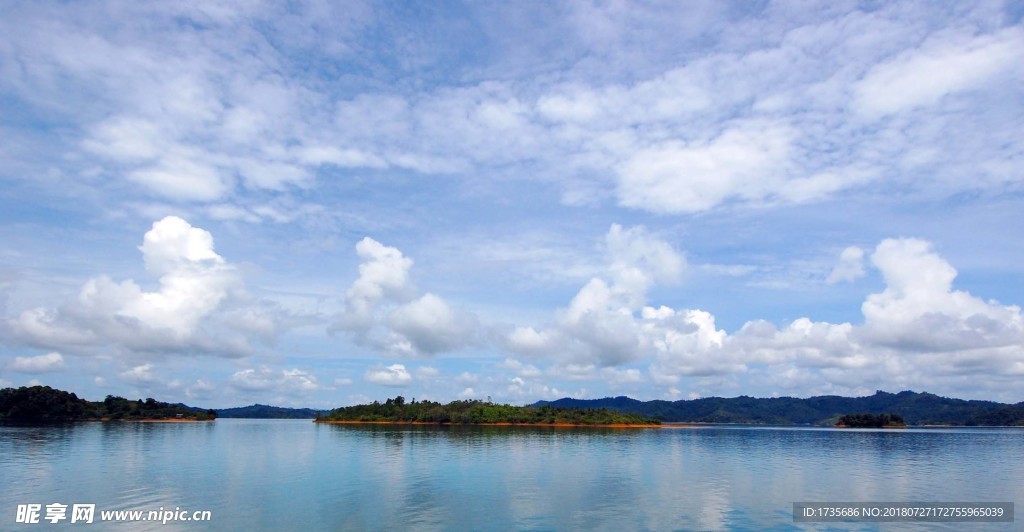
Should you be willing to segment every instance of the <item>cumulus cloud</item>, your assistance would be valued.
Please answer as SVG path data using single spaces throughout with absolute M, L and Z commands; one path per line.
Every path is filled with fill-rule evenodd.
M 720 343 L 709 353 L 698 355 L 699 349 L 685 349 L 672 356 L 658 358 L 650 370 L 655 381 L 674 385 L 682 376 L 700 375 L 701 364 L 689 357 L 711 360 L 711 355 L 726 364 L 721 366 L 705 366 L 710 374 L 750 373 L 752 379 L 774 387 L 814 382 L 814 386 L 800 386 L 823 393 L 863 391 L 873 387 L 916 387 L 952 389 L 958 381 L 973 375 L 999 388 L 1001 381 L 1024 372 L 1024 320 L 1019 306 L 1004 306 L 951 288 L 957 271 L 934 251 L 930 243 L 916 239 L 886 239 L 876 247 L 870 258 L 887 283 L 884 291 L 868 295 L 862 306 L 863 324 L 815 322 L 807 318 L 798 319 L 781 328 L 764 321 L 750 321 L 732 335 L 719 334 Z
M 864 276 L 865 274 L 863 259 L 864 255 L 863 250 L 855 246 L 851 246 L 844 249 L 840 254 L 839 261 L 826 279 L 826 284 L 833 284 L 839 282 L 851 282 Z
M 879 244 L 871 258 L 872 262 L 881 272 L 886 282 L 886 288 L 883 292 L 870 295 L 861 307 L 866 321 L 861 337 L 875 344 L 921 352 L 944 352 L 966 350 L 1009 348 L 1019 353 L 1024 343 L 1024 319 L 1019 306 L 1003 306 L 994 301 L 986 301 L 952 287 L 957 271 L 933 250 L 930 242 L 914 239 L 888 239 Z
M 662 305 L 658 308 L 646 307 L 641 314 L 642 327 L 654 350 L 655 361 L 650 368 L 651 378 L 658 384 L 676 384 L 680 375 L 697 376 L 735 371 L 743 369 L 730 353 L 722 349 L 726 336 L 724 331 L 717 329 L 714 316 L 705 311 L 684 309 L 677 311 Z
M 670 284 L 678 282 L 687 265 L 683 255 L 666 242 L 650 234 L 641 226 L 626 229 L 614 223 L 605 237 L 606 251 L 609 262 L 609 269 L 614 279 L 614 283 L 618 291 L 628 297 L 633 297 L 644 292 L 655 283 Z M 638 300 L 630 300 L 627 305 L 634 307 L 643 303 Z
M 30 357 L 17 357 L 7 365 L 8 370 L 16 372 L 32 374 L 56 372 L 62 371 L 66 369 L 63 356 L 57 352 L 52 352 L 47 354 Z
M 679 390 L 683 381 L 720 390 L 725 380 L 744 375 L 745 382 L 773 389 L 794 387 L 826 393 L 858 393 L 879 388 L 948 387 L 973 374 L 987 382 L 1002 382 L 1024 373 L 1024 318 L 1019 307 L 986 301 L 952 287 L 957 271 L 934 251 L 930 243 L 916 239 L 886 239 L 871 252 L 870 260 L 887 284 L 883 291 L 868 295 L 862 306 L 863 324 L 821 322 L 803 317 L 780 326 L 760 319 L 748 322 L 731 334 L 717 327 L 714 315 L 704 310 L 646 306 L 638 307 L 650 284 L 636 283 L 640 289 L 629 298 L 615 298 L 617 284 L 595 279 L 583 287 L 552 327 L 539 331 L 531 327 L 518 327 L 506 336 L 506 347 L 514 353 L 551 362 L 550 373 L 558 378 L 572 380 L 602 379 L 613 385 L 641 382 L 643 375 L 627 364 L 648 362 L 648 375 L 654 384 Z M 852 247 L 843 252 L 837 279 L 862 276 L 863 251 Z M 502 366 L 513 371 L 522 364 L 509 358 Z
M 180 218 L 169 216 L 153 223 L 140 246 L 147 272 L 158 279 L 158 289 L 146 291 L 133 280 L 117 282 L 106 276 L 95 277 L 84 284 L 76 297 L 57 308 L 35 308 L 26 310 L 5 323 L 8 334 L 27 344 L 89 353 L 112 347 L 126 353 L 203 353 L 227 356 L 240 356 L 253 352 L 254 344 L 272 341 L 291 319 L 271 302 L 254 298 L 247 293 L 236 269 L 215 252 L 212 234 Z
M 408 385 L 412 382 L 412 375 L 408 372 L 403 364 L 394 364 L 386 367 L 374 367 L 367 370 L 364 375 L 364 380 L 369 383 L 392 387 L 404 387 Z
M 397 248 L 386 246 L 366 236 L 356 246 L 356 251 L 362 262 L 359 267 L 360 275 L 346 292 L 345 297 L 346 311 L 342 318 L 341 326 L 346 329 L 364 331 L 372 326 L 378 306 L 383 302 L 408 300 L 414 291 L 409 279 L 409 270 L 414 262 L 402 254 Z
M 538 330 L 531 326 L 519 326 L 503 338 L 505 347 L 519 355 L 528 358 L 541 358 L 547 356 L 562 340 L 561 335 L 556 331 Z
M 478 327 L 476 317 L 470 313 L 455 311 L 441 297 L 428 293 L 415 300 L 397 308 L 388 316 L 387 323 L 390 328 L 407 340 L 412 352 L 429 355 L 456 350 L 466 345 L 471 339 Z
M 474 314 L 453 308 L 441 297 L 428 292 L 416 297 L 417 292 L 410 280 L 408 273 L 414 262 L 396 248 L 385 246 L 367 236 L 357 244 L 356 251 L 362 261 L 359 267 L 360 275 L 345 293 L 345 310 L 331 331 L 349 331 L 357 342 L 392 354 L 406 356 L 429 356 L 460 349 L 474 342 L 479 329 L 478 320 Z
M 665 242 L 650 234 L 642 227 L 625 229 L 618 225 L 612 225 L 605 239 L 608 280 L 595 277 L 584 285 L 565 308 L 559 312 L 555 326 L 540 330 L 530 327 L 517 327 L 504 338 L 506 347 L 520 356 L 536 358 L 558 352 L 565 363 L 595 363 L 602 367 L 615 366 L 635 360 L 649 345 L 649 340 L 643 333 L 641 325 L 633 314 L 644 306 L 647 291 L 657 283 L 669 283 L 677 281 L 686 266 L 684 257 Z

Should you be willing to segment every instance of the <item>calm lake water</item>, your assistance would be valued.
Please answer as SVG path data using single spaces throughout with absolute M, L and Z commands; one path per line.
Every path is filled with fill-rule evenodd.
M 912 429 L 887 431 L 728 426 L 687 429 L 572 429 L 489 427 L 322 426 L 305 420 L 221 420 L 211 423 L 78 423 L 55 426 L 0 425 L 0 530 L 50 528 L 50 522 L 33 525 L 15 524 L 18 504 L 55 503 L 96 503 L 96 521 L 101 510 L 211 510 L 210 523 L 61 523 L 64 529 L 243 530 L 421 529 L 426 530 L 622 530 L 721 529 L 998 530 L 1020 529 L 1024 497 L 1024 429 Z M 793 523 L 793 501 L 1006 501 L 1016 503 L 1017 522 L 995 524 Z

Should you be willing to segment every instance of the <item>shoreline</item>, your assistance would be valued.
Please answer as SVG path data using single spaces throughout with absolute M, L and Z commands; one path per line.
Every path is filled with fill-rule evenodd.
M 155 423 L 173 423 L 196 422 L 211 422 L 216 420 L 214 419 L 177 418 L 149 418 L 127 419 L 97 418 L 88 418 L 84 419 L 73 419 L 67 421 L 80 421 L 103 422 L 132 422 Z
M 663 428 L 663 425 L 653 424 L 584 424 L 562 423 L 514 423 L 508 422 L 486 423 L 461 423 L 439 422 L 409 421 L 367 421 L 345 420 L 319 420 L 313 419 L 314 423 L 346 425 L 409 425 L 432 426 L 485 426 L 538 427 L 575 428 L 579 427 L 596 428 Z
M 838 424 L 833 426 L 835 428 L 846 429 L 850 428 L 857 429 L 879 429 L 877 428 L 886 429 L 904 429 L 908 427 L 908 425 L 885 425 L 878 427 L 851 427 L 847 425 Z

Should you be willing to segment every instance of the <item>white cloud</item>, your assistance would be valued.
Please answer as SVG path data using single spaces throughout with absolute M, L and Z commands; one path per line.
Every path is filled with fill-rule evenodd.
M 293 396 L 306 394 L 317 390 L 321 388 L 316 377 L 310 373 L 296 368 L 279 370 L 272 369 L 265 366 L 240 370 L 233 374 L 229 380 L 230 386 L 242 392 L 275 392 Z
M 724 331 L 717 329 L 714 316 L 707 312 L 699 310 L 674 310 L 663 306 L 657 309 L 646 307 L 641 314 L 644 332 L 648 337 L 655 353 L 655 360 L 650 369 L 652 379 L 660 384 L 677 382 L 678 375 L 697 376 L 742 370 L 743 366 L 722 349 L 726 335 Z
M 387 323 L 392 330 L 399 334 L 411 344 L 416 353 L 430 355 L 457 350 L 471 342 L 478 326 L 475 316 L 469 313 L 456 311 L 440 298 L 433 294 L 427 293 L 421 297 L 394 310 L 387 318 Z
M 412 381 L 412 377 L 403 364 L 395 364 L 385 367 L 376 367 L 368 369 L 364 375 L 364 380 L 369 383 L 392 387 L 403 387 L 409 385 Z
M 313 147 L 323 144 L 316 133 L 304 127 L 310 116 L 329 115 L 327 104 L 319 105 L 319 113 L 312 112 L 318 99 L 298 81 L 281 75 L 283 56 L 268 45 L 250 25 L 278 15 L 248 9 L 229 20 L 213 20 L 189 11 L 174 13 L 159 7 L 136 6 L 124 16 L 154 22 L 143 34 L 130 29 L 111 31 L 90 12 L 66 13 L 60 17 L 48 17 L 39 11 L 21 20 L 20 38 L 11 40 L 8 53 L 31 61 L 37 66 L 11 82 L 23 92 L 35 88 L 37 93 L 24 96 L 41 105 L 66 111 L 77 103 L 61 101 L 63 95 L 89 102 L 99 112 L 74 116 L 86 134 L 80 143 L 82 153 L 94 157 L 114 175 L 122 175 L 148 193 L 179 201 L 208 201 L 227 198 L 245 190 L 279 190 L 307 186 L 320 164 L 339 162 L 337 157 L 311 157 L 301 149 L 286 149 L 290 146 Z M 370 156 L 361 159 L 365 166 L 380 165 Z M 360 158 L 349 156 L 350 164 L 360 164 Z M 194 20 L 203 30 L 181 20 Z
M 475 314 L 454 309 L 440 297 L 429 292 L 417 297 L 409 277 L 409 270 L 414 263 L 396 248 L 385 246 L 367 236 L 357 244 L 356 250 L 363 262 L 359 265 L 360 276 L 345 293 L 345 310 L 333 330 L 343 330 L 352 333 L 356 341 L 393 355 L 408 356 L 430 356 L 463 348 L 475 341 L 479 325 Z
M 854 88 L 857 108 L 863 113 L 875 116 L 884 115 L 936 104 L 944 97 L 985 85 L 989 79 L 1005 69 L 1020 65 L 1020 51 L 1024 46 L 1024 32 L 1018 27 L 1010 27 L 991 35 L 974 35 L 949 32 L 933 36 L 917 48 L 906 51 L 887 61 L 873 67 Z
M 983 5 L 971 5 L 953 15 L 927 6 L 805 10 L 802 14 L 776 5 L 750 9 L 746 16 L 721 15 L 720 7 L 575 6 L 536 28 L 510 22 L 528 18 L 491 10 L 480 19 L 505 31 L 484 32 L 495 63 L 482 71 L 444 56 L 445 46 L 376 48 L 360 57 L 371 69 L 415 68 L 416 61 L 449 64 L 461 73 L 455 78 L 384 89 L 357 76 L 340 85 L 324 83 L 311 64 L 333 64 L 366 48 L 359 29 L 393 19 L 375 12 L 382 6 L 345 9 L 352 13 L 317 14 L 320 9 L 275 5 L 218 10 L 232 15 L 211 17 L 194 7 L 180 10 L 135 5 L 126 16 L 145 21 L 138 28 L 111 27 L 105 14 L 74 8 L 25 10 L 5 23 L 2 73 L 5 90 L 25 108 L 68 121 L 82 136 L 62 147 L 66 161 L 85 161 L 89 171 L 125 178 L 145 191 L 177 202 L 225 202 L 251 193 L 281 193 L 318 185 L 317 175 L 329 167 L 378 170 L 400 168 L 424 174 L 445 172 L 469 179 L 487 172 L 556 181 L 567 198 L 609 199 L 606 191 L 610 181 L 620 204 L 663 213 L 700 212 L 730 203 L 800 203 L 829 197 L 862 183 L 852 167 L 868 166 L 867 175 L 884 176 L 890 161 L 864 136 L 859 113 L 875 117 L 935 103 L 950 95 L 1010 86 L 1011 96 L 1019 96 L 1019 62 L 1014 61 L 1024 41 L 1019 25 L 1009 25 Z M 950 117 L 930 116 L 921 121 L 927 130 L 949 125 Z M 1019 152 L 1019 135 L 996 150 L 1005 156 Z M 973 132 L 992 141 L 986 119 L 969 125 Z M 523 40 L 537 39 L 528 49 L 539 53 L 524 65 Z M 944 136 L 937 151 L 956 146 L 954 136 Z M 542 52 L 532 47 L 558 41 L 557 49 Z
M 428 366 L 419 366 L 415 371 L 417 378 L 422 380 L 425 379 L 435 378 L 441 375 L 441 373 L 438 369 Z
M 275 379 L 279 376 L 268 368 L 259 368 L 261 369 L 247 368 L 249 369 L 240 370 L 231 376 L 230 383 L 234 388 L 246 391 L 264 391 L 273 388 L 275 384 Z
M 851 246 L 844 249 L 841 253 L 839 258 L 839 262 L 830 273 L 826 280 L 826 284 L 833 284 L 839 282 L 851 282 L 864 276 L 865 274 L 863 258 L 864 254 L 863 250 L 855 246 Z
M 861 337 L 873 343 L 914 351 L 935 352 L 1008 348 L 1016 351 L 1018 356 L 1024 354 L 1024 319 L 1019 306 L 1004 306 L 992 301 L 985 301 L 966 292 L 953 290 L 952 285 L 957 273 L 953 267 L 932 250 L 930 243 L 915 239 L 888 239 L 879 244 L 870 260 L 881 272 L 886 282 L 886 289 L 880 293 L 870 295 L 861 307 L 866 321 Z
M 66 368 L 63 356 L 57 352 L 52 352 L 47 354 L 30 357 L 16 357 L 13 362 L 7 364 L 7 369 L 14 372 L 34 374 L 56 372 L 62 371 Z
M 204 353 L 228 356 L 239 356 L 253 352 L 253 341 L 269 342 L 288 324 L 289 318 L 271 302 L 254 298 L 247 294 L 236 269 L 214 251 L 212 234 L 177 217 L 169 216 L 154 223 L 140 246 L 147 271 L 159 279 L 159 289 L 145 292 L 134 280 L 116 282 L 105 276 L 96 277 L 86 282 L 76 298 L 55 309 L 37 308 L 26 310 L 6 322 L 6 328 L 14 337 L 29 344 L 82 352 L 113 347 L 130 354 L 153 352 Z
M 561 339 L 557 332 L 544 330 L 539 331 L 529 326 L 521 326 L 516 328 L 504 338 L 505 347 L 518 355 L 530 358 L 538 358 L 546 356 L 558 345 Z
M 647 124 L 682 118 L 709 109 L 713 103 L 713 98 L 686 68 L 676 68 L 630 87 L 611 85 L 597 88 L 578 84 L 567 84 L 556 88 L 538 99 L 536 106 L 540 116 L 553 122 L 583 125 L 593 128 L 613 128 L 636 124 Z
M 635 384 L 644 382 L 646 380 L 639 370 L 634 368 L 620 369 L 610 367 L 602 369 L 601 374 L 603 379 L 613 385 Z
M 459 399 L 468 400 L 473 399 L 477 397 L 477 394 L 472 387 L 468 387 L 458 394 Z
M 475 384 L 480 381 L 477 375 L 464 371 L 455 377 L 455 382 L 460 384 L 467 385 L 471 385 Z
M 143 364 L 131 368 L 120 373 L 119 376 L 125 382 L 136 385 L 145 386 L 153 385 L 159 383 L 160 379 L 153 373 L 154 366 L 151 364 Z
M 356 252 L 363 261 L 359 267 L 360 276 L 345 293 L 346 312 L 342 319 L 342 326 L 347 329 L 364 331 L 372 325 L 375 312 L 380 303 L 395 300 L 400 301 L 407 300 L 413 291 L 409 278 L 408 272 L 413 264 L 412 260 L 406 257 L 396 248 L 385 246 L 367 236 L 356 245 Z
M 505 346 L 518 355 L 530 357 L 558 354 L 565 364 L 596 364 L 601 367 L 616 366 L 637 359 L 648 345 L 648 341 L 634 315 L 644 304 L 647 291 L 657 283 L 669 283 L 677 281 L 687 264 L 682 255 L 665 242 L 651 235 L 642 227 L 624 229 L 618 225 L 612 225 L 606 237 L 607 271 L 612 283 L 600 278 L 593 278 L 583 286 L 564 310 L 560 311 L 554 327 L 539 331 L 531 327 L 518 327 L 505 337 Z
M 508 370 L 513 372 L 520 377 L 527 378 L 535 378 L 541 376 L 541 372 L 538 368 L 531 364 L 527 364 L 512 358 L 505 358 L 502 362 L 496 365 L 497 368 Z
M 887 283 L 884 291 L 869 295 L 862 306 L 864 325 L 834 324 L 800 318 L 781 329 L 765 321 L 750 321 L 733 335 L 719 334 L 711 350 L 702 350 L 699 344 L 659 357 L 651 367 L 652 379 L 666 385 L 675 384 L 682 376 L 749 373 L 752 379 L 770 387 L 786 386 L 786 382 L 824 394 L 864 389 L 949 388 L 959 379 L 974 376 L 989 383 L 1024 373 L 1024 319 L 1018 306 L 1005 306 L 951 289 L 957 271 L 932 250 L 930 243 L 915 239 L 886 239 L 878 245 L 870 258 Z M 821 388 L 826 383 L 834 388 Z
M 193 384 L 186 388 L 185 393 L 189 399 L 209 399 L 217 389 L 207 378 L 201 378 L 196 380 Z
M 167 158 L 156 166 L 137 170 L 128 174 L 129 179 L 148 188 L 162 196 L 172 200 L 209 201 L 220 199 L 227 194 L 228 186 L 220 176 L 217 169 L 192 160 L 172 158 Z
M 648 374 L 655 385 L 678 388 L 684 378 L 722 389 L 713 379 L 742 376 L 748 383 L 771 387 L 795 386 L 830 393 L 875 389 L 950 386 L 957 379 L 974 375 L 988 382 L 1024 373 L 1024 317 L 1019 306 L 1004 306 L 951 288 L 957 272 L 933 250 L 929 242 L 913 239 L 890 239 L 882 241 L 871 255 L 871 262 L 881 273 L 887 287 L 882 292 L 868 295 L 862 306 L 864 324 L 816 322 L 802 317 L 780 327 L 763 320 L 749 321 L 732 335 L 717 327 L 714 315 L 702 310 L 637 305 L 652 283 L 636 283 L 629 297 L 616 297 L 619 284 L 593 279 L 579 291 L 554 327 L 540 332 L 530 327 L 518 327 L 506 337 L 506 346 L 511 352 L 553 362 L 549 373 L 557 378 L 572 380 L 600 379 L 615 386 L 643 381 L 643 374 L 625 364 L 648 361 Z M 844 252 L 835 278 L 855 278 L 863 274 L 863 250 L 850 247 Z M 521 363 L 509 358 L 501 367 L 514 370 Z M 525 389 L 525 382 L 513 382 L 510 394 Z
M 617 289 L 631 297 L 641 294 L 655 283 L 670 284 L 677 282 L 687 266 L 685 257 L 663 240 L 649 234 L 643 226 L 624 229 L 619 224 L 613 224 L 606 236 L 606 250 L 610 264 L 609 267 Z M 634 300 L 628 302 L 630 306 L 642 305 L 642 301 Z
M 578 381 L 595 379 L 597 374 L 597 365 L 586 363 L 562 363 L 550 367 L 547 371 L 548 375 L 561 379 L 574 380 Z
M 952 224 L 931 221 L 932 208 L 899 209 L 905 200 L 926 207 L 945 197 L 962 212 L 1015 202 L 1023 168 L 1021 24 L 996 3 L 969 3 L 952 10 L 932 4 L 834 5 L 822 10 L 775 2 L 736 11 L 720 3 L 641 6 L 611 2 L 555 8 L 510 6 L 471 13 L 481 32 L 448 31 L 458 19 L 429 30 L 382 5 L 125 3 L 116 7 L 129 26 L 93 4 L 27 5 L 0 18 L 0 89 L 17 118 L 1 126 L 0 173 L 14 182 L 8 202 L 79 206 L 78 213 L 103 213 L 104 220 L 70 214 L 61 235 L 91 235 L 146 212 L 225 221 L 281 224 L 289 248 L 267 248 L 271 263 L 244 255 L 258 246 L 232 246 L 231 263 L 220 257 L 200 228 L 161 226 L 182 245 L 162 238 L 143 249 L 152 279 L 126 279 L 101 266 L 75 296 L 56 305 L 26 284 L 1 301 L 5 342 L 75 355 L 130 355 L 129 368 L 168 354 L 250 355 L 275 340 L 294 319 L 272 303 L 246 294 L 239 274 L 250 262 L 321 276 L 299 248 L 333 249 L 340 233 L 408 234 L 412 246 L 431 246 L 468 226 L 464 214 L 496 208 L 495 221 L 519 211 L 530 218 L 509 227 L 546 226 L 569 242 L 587 222 L 610 219 L 620 207 L 661 214 L 647 222 L 679 234 L 714 262 L 763 265 L 757 254 L 789 233 L 815 246 L 833 205 L 871 206 L 862 216 L 884 226 L 877 197 L 901 211 L 900 231 L 921 231 L 949 244 Z M 675 299 L 694 292 L 656 289 L 683 278 L 687 262 L 666 240 L 615 226 L 606 238 L 607 263 L 574 257 L 561 246 L 525 241 L 466 254 L 465 264 L 488 251 L 506 270 L 537 271 L 552 285 L 571 278 L 581 288 L 548 323 L 514 328 L 502 339 L 509 352 L 534 366 L 578 369 L 573 378 L 633 379 L 626 367 L 650 363 L 659 382 L 736 375 L 749 380 L 778 370 L 787 382 L 854 383 L 872 365 L 906 375 L 916 357 L 932 357 L 942 372 L 974 375 L 989 367 L 994 383 L 1019 365 L 1019 310 L 954 289 L 952 273 L 926 251 L 876 249 L 873 266 L 888 275 L 886 288 L 864 302 L 864 324 L 817 322 L 776 305 L 780 323 L 753 320 L 729 335 L 718 327 L 730 322 Z M 360 345 L 391 356 L 435 356 L 480 345 L 485 336 L 466 302 L 501 284 L 491 272 L 474 272 L 457 301 L 417 290 L 410 279 L 412 260 L 368 237 L 356 247 L 362 263 L 335 326 Z M 65 272 L 77 266 L 45 256 L 55 245 L 21 246 L 5 232 L 3 260 L 27 271 Z M 863 275 L 868 252 L 846 250 L 826 282 L 853 281 Z M 512 296 L 498 304 L 525 324 L 550 298 L 524 303 Z M 905 280 L 886 253 L 915 261 L 938 280 Z M 382 29 L 413 36 L 380 48 L 364 41 Z M 574 216 L 550 204 L 556 194 L 567 205 L 588 205 Z M 464 61 L 463 49 L 487 50 L 486 61 Z M 834 204 L 783 211 L 778 206 L 828 200 Z M 751 221 L 737 237 L 724 219 Z M 334 68 L 352 61 L 361 65 L 337 78 Z M 54 218 L 28 223 L 43 236 Z M 434 260 L 444 251 L 402 249 Z M 494 229 L 482 228 L 476 240 L 494 239 Z M 455 278 L 451 270 L 436 274 L 442 284 Z M 322 313 L 337 312 L 336 301 L 325 301 Z
M 748 123 L 735 125 L 713 138 L 687 143 L 674 140 L 637 151 L 618 168 L 618 195 L 623 206 L 640 208 L 658 213 L 688 213 L 704 211 L 733 198 L 756 202 L 766 201 L 783 191 L 794 133 L 787 127 L 776 124 Z

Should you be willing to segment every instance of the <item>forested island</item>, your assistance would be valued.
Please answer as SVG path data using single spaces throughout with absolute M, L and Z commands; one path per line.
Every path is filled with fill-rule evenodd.
M 659 421 L 641 415 L 618 412 L 605 408 L 591 409 L 562 408 L 550 406 L 515 406 L 474 400 L 468 401 L 455 401 L 445 404 L 429 401 L 416 401 L 406 402 L 402 395 L 382 403 L 376 401 L 371 404 L 342 407 L 316 418 L 315 422 L 334 423 L 366 423 L 482 425 L 531 425 L 564 426 L 649 427 L 661 425 Z
M 39 421 L 67 421 L 88 420 L 111 421 L 208 421 L 216 418 L 216 411 L 211 409 L 205 410 L 161 402 L 151 398 L 133 401 L 122 397 L 108 395 L 104 401 L 92 402 L 79 398 L 76 394 L 52 388 L 48 386 L 30 386 L 32 387 L 8 388 L 0 389 L 0 420 Z
M 539 401 L 534 406 L 546 405 L 571 408 L 606 408 L 657 419 L 664 422 L 761 424 L 834 426 L 842 415 L 853 412 L 877 414 L 892 413 L 899 415 L 909 425 L 1002 426 L 1024 426 L 1024 403 L 1008 404 L 989 401 L 948 398 L 925 392 L 904 391 L 896 394 L 878 390 L 874 395 L 862 397 L 822 396 L 806 398 L 781 397 L 773 398 L 758 398 L 743 396 L 730 398 L 712 397 L 689 400 L 669 401 L 663 400 L 641 401 L 622 396 L 588 400 L 566 398 L 554 401 Z
M 894 414 L 877 414 L 864 413 L 860 414 L 849 414 L 841 416 L 835 426 L 841 428 L 905 428 L 906 424 L 901 416 Z

